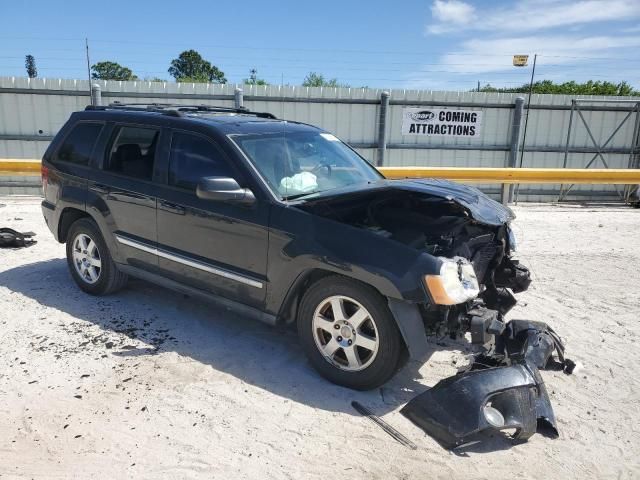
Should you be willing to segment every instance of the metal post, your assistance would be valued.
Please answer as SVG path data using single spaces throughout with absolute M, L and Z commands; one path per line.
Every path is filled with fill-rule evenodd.
M 564 153 L 563 168 L 567 168 L 568 157 L 570 141 L 571 137 L 572 129 L 573 118 L 576 107 L 578 107 L 576 100 L 572 98 L 571 103 L 571 110 L 570 114 L 567 134 L 565 148 Z M 558 202 L 563 198 L 564 194 L 564 184 L 561 184 L 559 193 Z
M 235 92 L 235 108 L 240 109 L 244 107 L 243 104 L 243 90 L 240 88 L 236 88 L 234 94 Z
M 95 84 L 91 85 L 91 104 L 95 106 L 100 106 L 102 105 L 101 96 L 101 88 L 99 84 L 95 83 Z
M 571 99 L 571 108 L 568 127 L 565 148 L 564 153 L 563 168 L 567 167 L 569 148 L 572 130 L 572 127 L 574 112 L 576 108 L 579 108 L 575 99 Z
M 505 166 L 511 168 L 516 167 L 519 147 L 519 142 L 522 119 L 524 108 L 524 97 L 517 97 L 515 100 L 515 106 L 512 118 L 511 132 L 510 145 L 510 149 Z M 502 202 L 505 206 L 513 201 L 513 185 L 507 184 L 502 184 Z
M 520 156 L 520 163 L 519 167 L 522 168 L 523 164 L 523 160 L 525 149 L 527 132 L 528 122 L 530 110 L 532 93 L 537 59 L 537 54 L 534 54 L 534 58 L 530 83 L 529 87 L 529 91 L 527 103 L 527 110 L 524 127 L 523 136 L 522 146 Z M 517 205 L 520 184 L 517 184 L 515 188 L 515 201 Z
M 633 132 L 632 141 L 629 158 L 628 169 L 637 168 L 638 158 L 637 151 L 640 151 L 640 102 L 638 102 L 635 107 L 636 117 Z M 638 189 L 638 195 L 640 198 L 640 185 L 626 185 L 624 190 L 625 202 L 630 203 L 634 189 Z
M 86 63 L 87 65 L 87 72 L 89 84 L 90 94 L 91 96 L 91 75 L 90 62 L 89 49 L 88 38 L 85 38 Z M 90 96 L 91 101 L 93 106 L 93 98 L 94 97 Z
M 387 144 L 387 133 L 386 131 L 387 115 L 389 104 L 389 100 L 390 94 L 384 90 L 381 94 L 380 103 L 378 137 L 378 145 L 377 166 L 383 166 L 384 164 L 385 155 Z

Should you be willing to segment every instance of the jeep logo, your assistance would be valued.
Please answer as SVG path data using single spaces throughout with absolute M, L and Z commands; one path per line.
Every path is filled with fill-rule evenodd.
M 410 118 L 414 120 L 415 121 L 428 121 L 434 118 L 435 117 L 435 113 L 430 111 L 424 110 L 422 111 L 409 113 Z

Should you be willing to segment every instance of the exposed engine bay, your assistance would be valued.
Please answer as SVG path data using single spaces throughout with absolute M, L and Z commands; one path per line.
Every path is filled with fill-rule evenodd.
M 476 219 L 464 205 L 450 197 L 434 196 L 418 192 L 392 190 L 381 192 L 370 192 L 360 195 L 318 204 L 313 207 L 314 213 L 369 231 L 434 256 L 457 260 L 461 267 L 464 258 L 472 265 L 479 288 L 477 298 L 454 305 L 430 304 L 424 306 L 422 313 L 427 334 L 457 336 L 471 330 L 473 343 L 486 344 L 494 334 L 500 334 L 505 326 L 502 317 L 517 303 L 512 294 L 526 290 L 531 282 L 528 269 L 511 257 L 515 250 L 514 239 L 507 222 L 492 224 Z
M 432 300 L 419 306 L 426 335 L 458 337 L 470 332 L 471 343 L 481 347 L 468 368 L 440 382 L 412 400 L 401 410 L 403 414 L 446 448 L 455 448 L 470 442 L 487 430 L 511 432 L 513 441 L 525 441 L 537 431 L 556 439 L 558 432 L 554 413 L 539 369 L 557 369 L 571 374 L 575 364 L 564 357 L 564 343 L 547 324 L 522 320 L 505 321 L 505 315 L 517 303 L 513 294 L 525 291 L 531 283 L 529 270 L 513 257 L 517 246 L 509 222 L 515 217 L 509 209 L 492 201 L 473 188 L 458 189 L 453 196 L 447 194 L 448 184 L 435 182 L 433 195 L 423 191 L 395 189 L 363 193 L 310 205 L 314 213 L 382 236 L 440 259 L 441 265 L 440 275 L 425 275 L 425 287 Z

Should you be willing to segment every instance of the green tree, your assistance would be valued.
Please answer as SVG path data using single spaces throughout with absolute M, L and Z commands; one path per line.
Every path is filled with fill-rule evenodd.
M 108 61 L 102 61 L 104 62 L 99 62 L 91 66 L 92 76 L 93 79 L 110 80 L 120 80 L 124 81 L 133 80 L 138 80 L 137 76 L 133 74 L 132 70 L 126 67 L 122 66 L 116 62 Z
M 330 79 L 325 79 L 323 75 L 315 72 L 309 72 L 303 81 L 302 86 L 311 87 L 332 87 L 336 88 L 343 87 L 349 87 L 349 84 L 340 84 L 336 78 Z
M 253 68 L 250 71 L 250 77 L 248 78 L 243 79 L 243 83 L 249 85 L 269 85 L 269 83 L 263 79 L 258 78 L 257 75 L 257 69 Z
M 168 72 L 179 82 L 212 83 L 228 83 L 223 72 L 209 62 L 203 59 L 201 55 L 196 50 L 188 50 L 182 52 L 177 58 L 172 60 Z
M 542 80 L 533 83 L 532 92 L 536 94 L 555 94 L 578 95 L 628 96 L 640 96 L 640 91 L 634 89 L 626 82 L 615 83 L 607 81 L 594 81 L 590 80 L 583 83 L 578 83 L 574 81 L 570 81 L 562 83 L 555 83 L 550 80 Z M 524 84 L 518 87 L 506 88 L 497 88 L 487 84 L 478 91 L 485 92 L 518 93 L 528 93 L 530 88 L 530 84 Z
M 35 59 L 32 55 L 29 54 L 25 56 L 25 67 L 29 78 L 36 78 L 37 76 L 37 71 Z

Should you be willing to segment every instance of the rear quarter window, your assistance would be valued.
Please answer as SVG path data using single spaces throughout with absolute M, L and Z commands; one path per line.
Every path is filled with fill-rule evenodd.
M 88 165 L 90 157 L 99 135 L 103 127 L 102 123 L 93 123 L 83 122 L 75 125 L 71 131 L 65 138 L 53 159 L 54 161 L 70 163 L 80 165 Z

